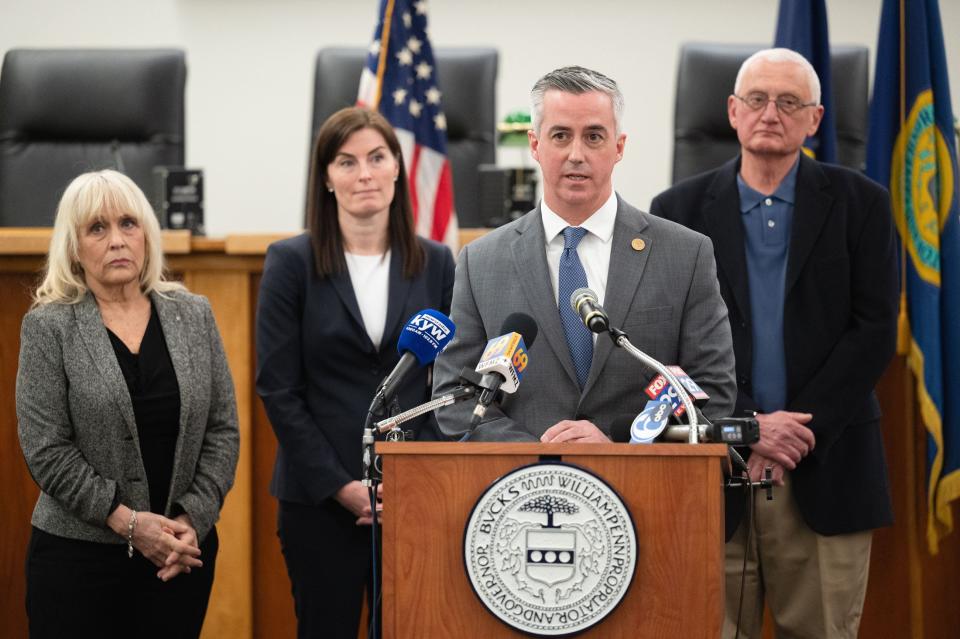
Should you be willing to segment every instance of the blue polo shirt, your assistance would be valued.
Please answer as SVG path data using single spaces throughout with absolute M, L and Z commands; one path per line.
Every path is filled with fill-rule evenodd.
M 762 413 L 784 409 L 786 405 L 786 369 L 783 328 L 785 279 L 795 198 L 796 177 L 799 164 L 799 158 L 773 194 L 765 195 L 749 187 L 738 174 L 737 179 L 745 240 L 745 248 L 750 298 L 753 343 L 752 354 L 752 373 L 753 397 Z

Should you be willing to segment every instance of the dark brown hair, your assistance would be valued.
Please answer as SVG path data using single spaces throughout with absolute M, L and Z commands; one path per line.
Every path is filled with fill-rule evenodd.
M 342 235 L 338 219 L 338 207 L 335 195 L 326 188 L 328 167 L 351 134 L 368 127 L 381 134 L 400 167 L 394 195 L 389 209 L 388 236 L 390 247 L 402 253 L 404 277 L 411 278 L 422 272 L 425 261 L 425 253 L 414 232 L 413 210 L 410 202 L 408 182 L 400 144 L 389 122 L 379 113 L 360 107 L 349 107 L 337 111 L 326 120 L 318 132 L 313 146 L 308 184 L 307 220 L 318 275 L 324 277 L 344 271 L 346 267 Z

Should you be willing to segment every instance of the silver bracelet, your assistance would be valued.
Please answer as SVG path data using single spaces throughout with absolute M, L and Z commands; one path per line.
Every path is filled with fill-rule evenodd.
M 133 539 L 133 535 L 137 522 L 137 512 L 132 510 L 131 513 L 127 528 L 127 541 L 128 549 L 127 547 L 128 558 L 132 558 L 134 553 Z

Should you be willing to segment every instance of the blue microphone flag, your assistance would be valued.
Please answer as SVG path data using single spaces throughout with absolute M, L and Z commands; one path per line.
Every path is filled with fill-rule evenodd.
M 413 353 L 422 367 L 432 363 L 453 337 L 455 333 L 455 325 L 445 314 L 433 309 L 425 309 L 414 314 L 402 329 L 397 345 L 397 350 L 401 355 L 407 352 Z

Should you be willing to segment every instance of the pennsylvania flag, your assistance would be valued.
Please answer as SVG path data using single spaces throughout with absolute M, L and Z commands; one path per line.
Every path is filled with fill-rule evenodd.
M 804 152 L 820 161 L 835 163 L 837 159 L 837 146 L 836 127 L 831 92 L 831 62 L 827 18 L 825 0 L 781 0 L 779 8 L 777 27 L 774 46 L 791 49 L 803 55 L 813 66 L 821 82 L 821 103 L 824 107 L 824 114 L 817 133 L 812 137 L 807 139 L 804 145 Z
M 941 23 L 937 0 L 883 0 L 873 97 L 871 106 L 866 173 L 889 188 L 901 244 L 902 280 L 900 346 L 916 379 L 921 418 L 928 433 L 927 457 L 929 473 L 927 539 L 931 554 L 938 552 L 940 540 L 954 528 L 950 502 L 960 497 L 960 207 L 958 203 L 958 161 Z

